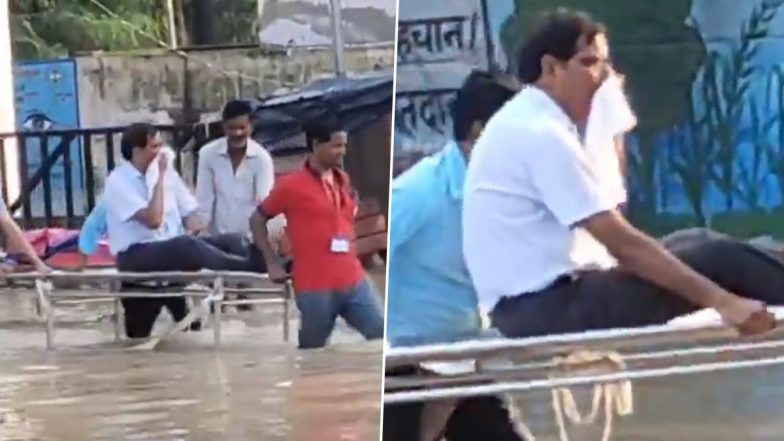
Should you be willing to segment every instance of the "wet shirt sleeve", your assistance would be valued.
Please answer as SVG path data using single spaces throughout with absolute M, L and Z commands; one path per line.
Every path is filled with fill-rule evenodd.
M 106 207 L 103 202 L 99 202 L 90 213 L 84 223 L 79 233 L 78 247 L 80 252 L 86 255 L 90 255 L 96 252 L 98 248 L 101 238 L 107 233 L 106 212 Z

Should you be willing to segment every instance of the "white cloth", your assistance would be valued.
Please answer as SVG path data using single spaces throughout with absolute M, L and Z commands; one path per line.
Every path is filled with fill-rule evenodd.
M 600 87 L 594 96 L 587 124 L 585 138 L 585 149 L 591 163 L 599 179 L 600 183 L 617 206 L 627 202 L 627 194 L 624 176 L 621 169 L 621 160 L 616 145 L 616 137 L 622 136 L 636 126 L 637 120 L 629 104 L 623 89 L 623 85 L 619 77 L 614 75 L 609 77 Z M 577 239 L 585 249 L 591 248 L 601 263 L 601 267 L 608 267 L 617 264 L 616 260 L 607 252 L 605 247 L 583 229 L 576 232 Z
M 261 145 L 252 140 L 248 140 L 246 155 L 235 172 L 228 153 L 229 146 L 225 138 L 219 138 L 202 147 L 199 152 L 198 169 L 196 191 L 200 206 L 205 213 L 208 229 L 211 234 L 239 233 L 250 236 L 249 219 L 260 202 L 264 200 L 271 190 L 275 177 L 272 157 Z
M 149 165 L 146 172 L 146 180 L 148 188 L 152 191 L 159 175 L 159 169 L 158 160 L 154 160 Z M 166 146 L 161 148 L 159 155 L 163 155 L 167 157 L 168 166 L 167 169 L 167 175 L 170 171 L 174 171 L 171 173 L 176 173 L 175 165 L 174 163 L 176 156 L 175 151 L 170 147 Z
M 590 159 L 596 168 L 597 173 L 603 183 L 619 205 L 626 202 L 627 196 L 625 180 L 620 167 L 620 161 L 615 143 L 615 138 L 633 129 L 637 125 L 637 120 L 631 108 L 624 92 L 622 83 L 619 77 L 612 75 L 601 85 L 594 96 L 589 117 L 586 125 L 585 142 L 587 152 Z
M 668 326 L 674 329 L 696 329 L 717 326 L 726 326 L 720 314 L 714 308 L 705 308 L 691 313 L 674 318 L 667 322 Z M 768 307 L 768 311 L 773 314 L 777 321 L 784 319 L 784 307 L 778 306 Z
M 573 225 L 597 213 L 613 209 L 617 206 L 595 172 L 572 121 L 552 99 L 538 88 L 530 87 L 520 92 L 490 119 L 473 150 L 466 177 L 463 218 L 464 257 L 478 294 L 482 313 L 488 313 L 503 296 L 512 296 L 542 289 L 561 276 L 582 268 L 610 266 L 614 263 L 605 258 L 609 255 L 603 246 L 586 246 L 588 234 Z

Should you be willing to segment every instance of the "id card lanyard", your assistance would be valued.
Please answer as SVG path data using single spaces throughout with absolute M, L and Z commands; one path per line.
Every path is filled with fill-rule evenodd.
M 345 235 L 340 235 L 340 216 L 342 216 L 341 209 L 344 201 L 341 189 L 336 187 L 335 176 L 333 173 L 333 182 L 330 184 L 322 179 L 321 183 L 328 198 L 333 211 L 334 235 L 330 241 L 330 250 L 334 253 L 348 253 L 350 249 L 350 239 Z

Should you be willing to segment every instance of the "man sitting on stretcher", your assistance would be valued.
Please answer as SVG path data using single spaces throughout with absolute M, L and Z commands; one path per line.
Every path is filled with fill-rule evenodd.
M 266 266 L 259 252 L 247 240 L 235 235 L 222 235 L 211 237 L 198 237 L 189 233 L 197 232 L 200 228 L 198 204 L 176 171 L 170 169 L 170 158 L 161 154 L 162 144 L 154 127 L 148 124 L 133 124 L 124 131 L 122 142 L 122 155 L 126 161 L 116 167 L 107 179 L 102 202 L 105 206 L 108 236 L 111 253 L 116 256 L 118 270 L 139 272 L 198 271 L 203 269 L 254 272 L 266 272 Z M 187 313 L 183 298 L 176 297 L 152 305 L 153 299 L 129 298 L 123 300 L 126 318 L 126 330 L 129 337 L 147 337 L 162 305 L 167 307 L 177 321 Z M 148 185 L 148 170 L 152 167 L 153 176 L 152 185 Z

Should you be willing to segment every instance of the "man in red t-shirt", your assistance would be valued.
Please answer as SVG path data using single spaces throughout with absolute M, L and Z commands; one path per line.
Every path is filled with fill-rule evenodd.
M 300 313 L 299 347 L 303 349 L 325 347 L 339 315 L 368 340 L 383 338 L 384 321 L 379 294 L 365 274 L 354 247 L 354 221 L 357 210 L 357 203 L 348 175 L 339 167 L 346 150 L 347 134 L 333 118 L 325 118 L 308 124 L 305 128 L 308 146 L 312 151 L 303 168 L 280 178 L 268 196 L 251 217 L 250 223 L 255 242 L 267 261 L 269 277 L 274 281 L 283 281 L 287 276 L 270 243 L 267 233 L 267 221 L 282 213 L 287 220 L 287 232 L 291 245 L 291 256 L 294 263 L 292 273 L 296 303 Z

